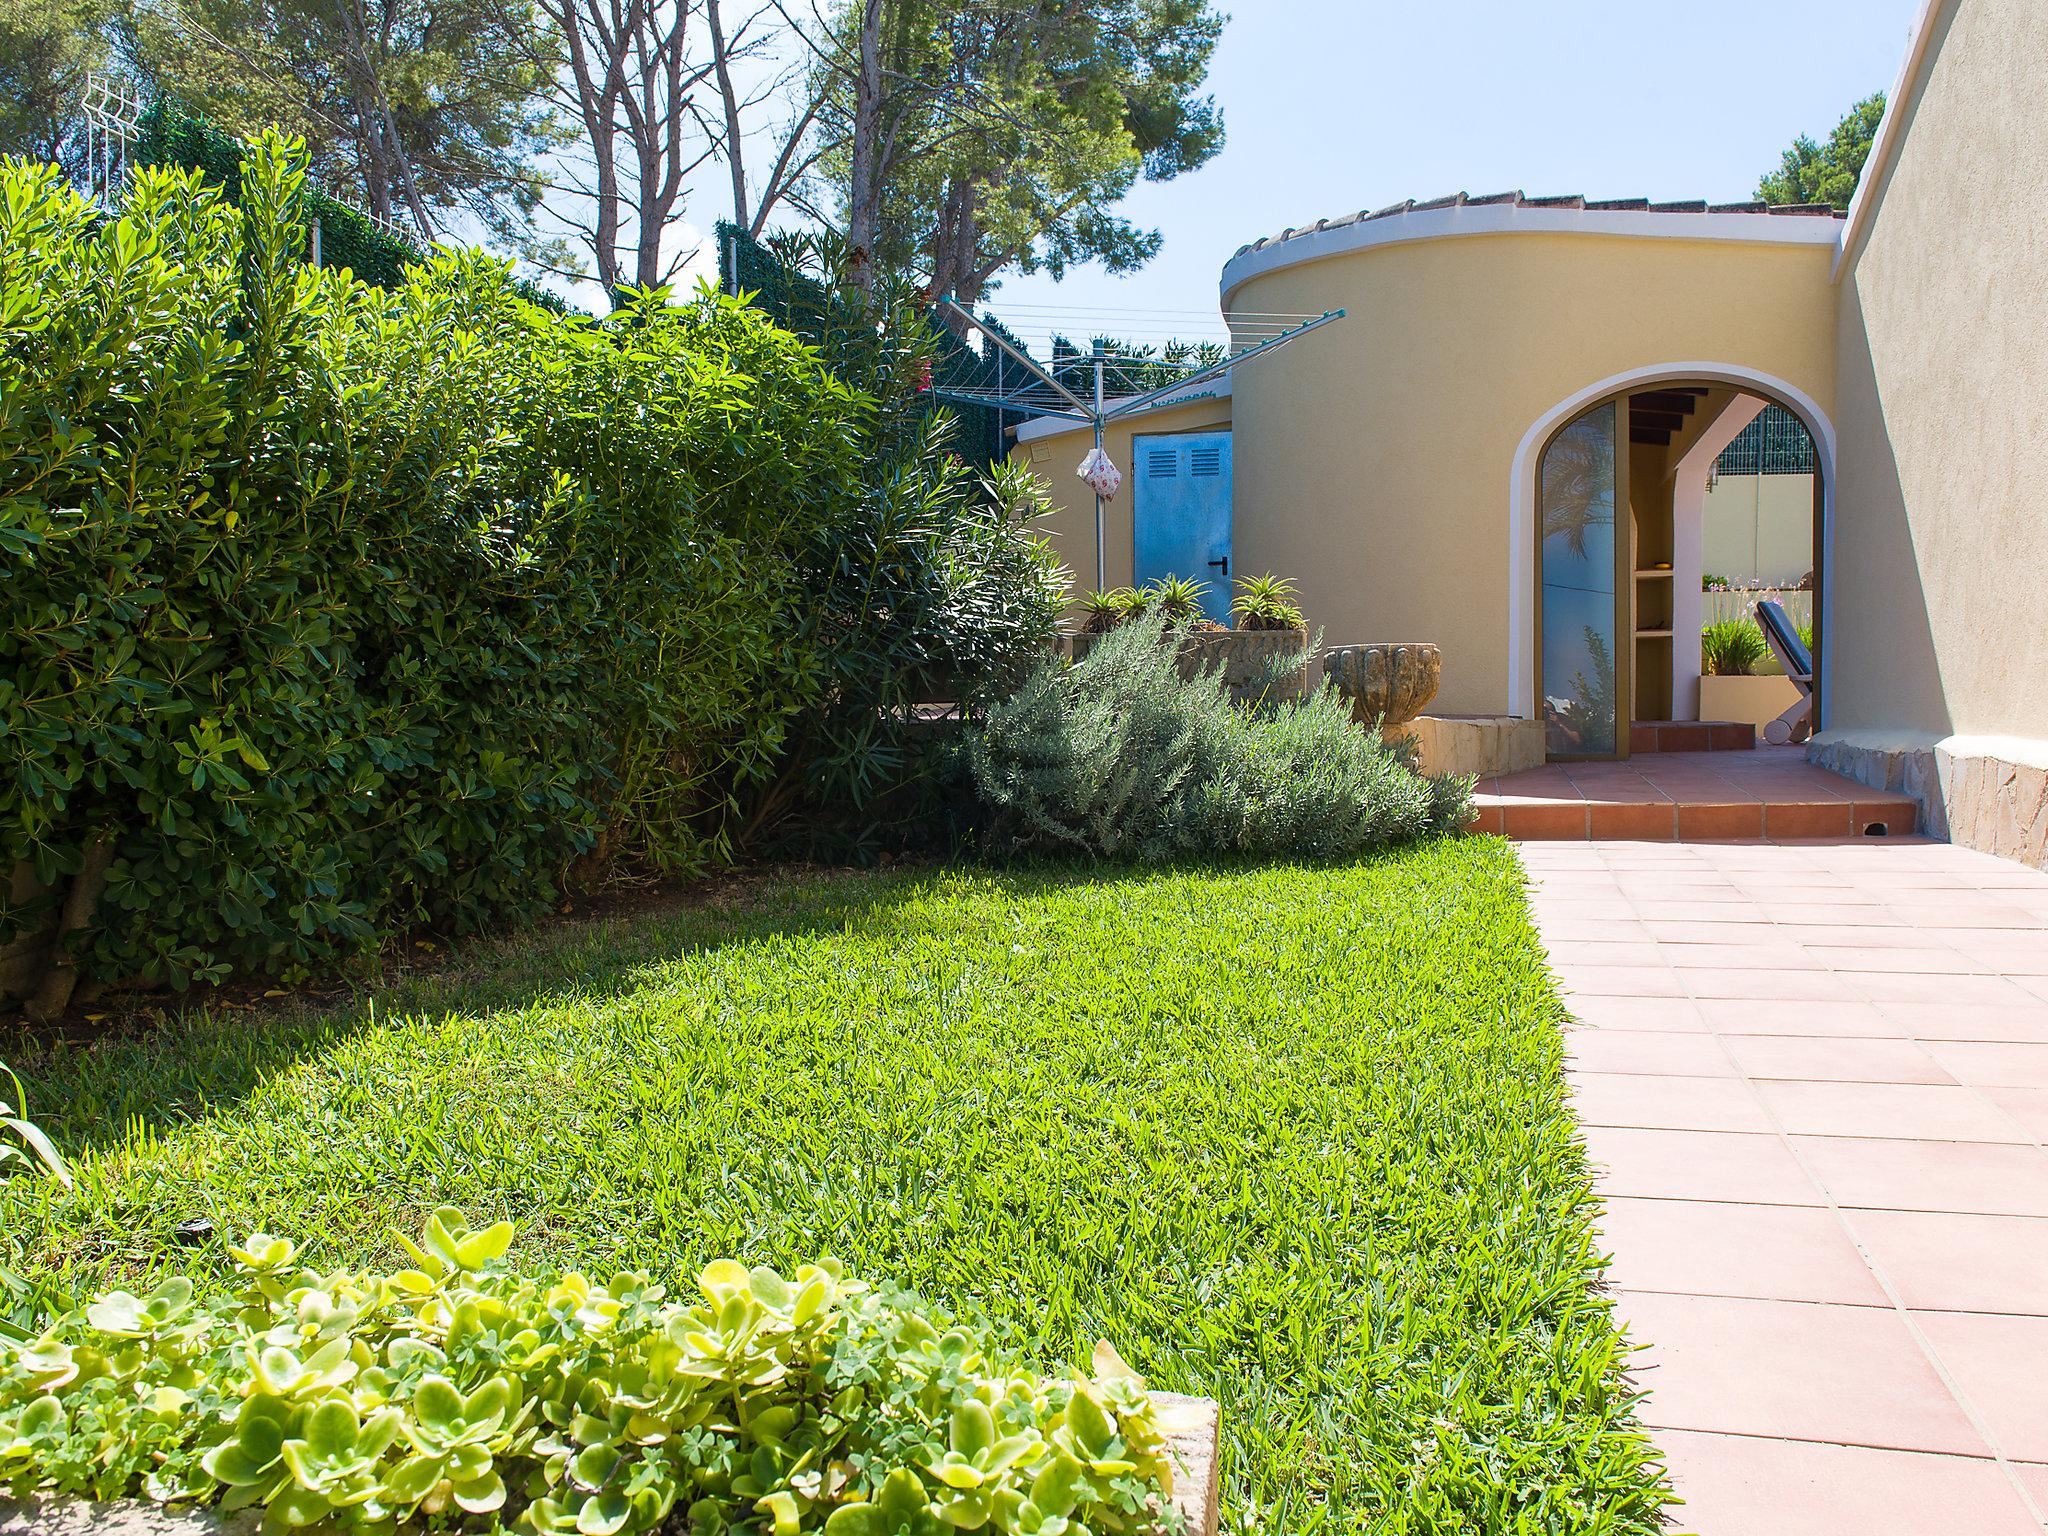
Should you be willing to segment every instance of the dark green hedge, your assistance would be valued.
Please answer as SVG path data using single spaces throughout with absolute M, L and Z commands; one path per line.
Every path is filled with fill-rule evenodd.
M 269 140 L 242 161 L 236 206 L 195 171 L 142 169 L 124 218 L 108 223 L 50 167 L 0 162 L 0 719 L 0 870 L 49 894 L 0 907 L 0 945 L 47 927 L 59 895 L 105 882 L 80 947 L 85 974 L 190 979 L 321 967 L 414 923 L 468 929 L 546 907 L 572 861 L 601 855 L 686 871 L 725 857 L 759 787 L 778 773 L 792 722 L 817 703 L 823 673 L 803 567 L 822 531 L 857 503 L 869 403 L 758 314 L 708 292 L 682 307 L 647 298 L 601 322 L 538 309 L 490 259 L 444 252 L 389 290 L 302 266 L 303 154 Z
M 316 219 L 321 227 L 321 265 L 346 269 L 365 282 L 388 288 L 403 282 L 405 267 L 428 260 L 431 252 L 388 231 L 357 208 L 308 186 L 300 193 L 301 227 L 308 232 L 300 249 L 311 253 L 310 229 Z M 245 144 L 202 117 L 185 113 L 168 102 L 158 101 L 142 115 L 140 136 L 131 157 L 136 166 L 162 165 L 197 170 L 223 189 L 230 200 L 240 202 Z M 551 309 L 566 310 L 561 298 L 526 281 L 515 284 L 524 297 Z

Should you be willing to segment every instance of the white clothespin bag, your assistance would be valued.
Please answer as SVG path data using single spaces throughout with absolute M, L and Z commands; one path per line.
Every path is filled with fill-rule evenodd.
M 1114 497 L 1122 484 L 1122 474 L 1102 448 L 1092 448 L 1076 470 L 1077 476 L 1087 482 L 1096 494 L 1106 499 Z

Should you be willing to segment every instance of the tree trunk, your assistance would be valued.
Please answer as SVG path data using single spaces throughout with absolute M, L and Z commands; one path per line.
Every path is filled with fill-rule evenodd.
M 871 293 L 875 282 L 874 262 L 880 231 L 880 209 L 882 186 L 882 88 L 881 29 L 884 0 L 863 0 L 859 22 L 848 207 L 849 279 L 862 293 Z
M 44 1023 L 60 1018 L 70 1004 L 79 980 L 74 942 L 78 934 L 89 926 L 104 888 L 115 848 L 112 834 L 103 831 L 93 835 L 84 852 L 80 871 L 73 877 L 66 894 L 51 955 L 36 992 L 25 1011 L 33 1022 Z

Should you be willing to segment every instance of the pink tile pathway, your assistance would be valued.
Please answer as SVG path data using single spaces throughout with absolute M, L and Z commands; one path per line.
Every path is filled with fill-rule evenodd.
M 1652 1428 L 1683 1498 L 1672 1529 L 1722 1536 L 2042 1536 L 2048 1506 L 2048 875 L 1946 844 L 1897 837 L 1796 843 L 1525 843 L 1536 920 L 1578 1023 L 1567 1037 L 1574 1098 L 1606 1211 L 1602 1229 Z

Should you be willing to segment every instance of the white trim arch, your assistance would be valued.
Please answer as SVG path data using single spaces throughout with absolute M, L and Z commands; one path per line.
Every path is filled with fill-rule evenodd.
M 1690 382 L 1721 383 L 1773 399 L 1796 415 L 1808 429 L 1817 450 L 1822 483 L 1821 569 L 1816 578 L 1825 588 L 1833 568 L 1837 441 L 1832 422 L 1807 393 L 1782 378 L 1739 365 L 1710 362 L 1677 362 L 1643 367 L 1616 374 L 1571 394 L 1538 417 L 1523 435 L 1512 463 L 1507 530 L 1509 555 L 1508 596 L 1509 651 L 1507 713 L 1524 718 L 1537 717 L 1534 617 L 1536 556 L 1536 478 L 1538 457 L 1556 431 L 1578 414 L 1611 395 L 1668 384 Z M 1832 654 L 1823 643 L 1821 660 L 1820 701 L 1823 711 L 1831 695 Z M 1815 733 L 1825 728 L 1825 719 L 1815 719 Z M 1825 592 L 1819 595 L 1825 612 Z

